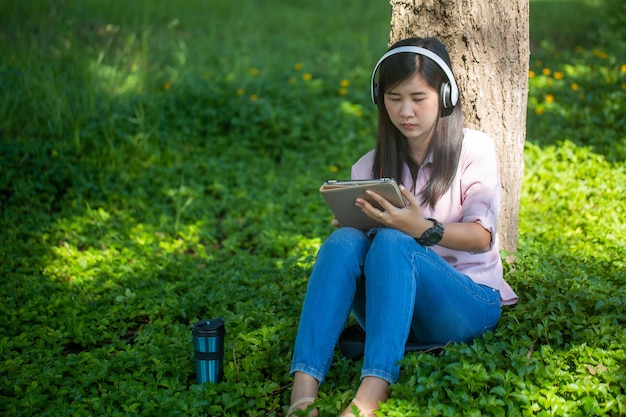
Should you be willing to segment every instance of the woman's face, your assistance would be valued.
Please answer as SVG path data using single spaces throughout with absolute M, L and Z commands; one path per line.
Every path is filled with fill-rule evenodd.
M 419 73 L 410 78 L 384 93 L 384 102 L 386 110 L 392 122 L 408 140 L 416 144 L 427 144 L 430 139 L 439 116 L 439 99 L 438 92 L 428 84 Z

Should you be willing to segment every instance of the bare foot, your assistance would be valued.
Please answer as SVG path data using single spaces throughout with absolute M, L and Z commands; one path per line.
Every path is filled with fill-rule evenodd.
M 346 417 L 357 416 L 353 412 L 353 408 L 356 407 L 362 417 L 366 417 L 375 416 L 374 411 L 379 408 L 379 403 L 384 402 L 388 399 L 388 391 L 389 383 L 382 379 L 375 377 L 364 377 L 353 401 L 348 407 L 339 417 Z
M 286 417 L 292 416 L 296 410 L 305 410 L 317 399 L 319 383 L 316 379 L 309 375 L 302 372 L 294 372 L 294 381 L 291 395 L 290 406 Z M 307 415 L 311 417 L 317 417 L 319 412 L 315 409 Z

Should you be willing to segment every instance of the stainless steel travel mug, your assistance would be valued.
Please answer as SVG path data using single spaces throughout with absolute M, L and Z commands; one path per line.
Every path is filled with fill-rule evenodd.
M 222 381 L 223 377 L 223 368 L 224 346 L 225 327 L 223 318 L 216 318 L 197 322 L 193 325 L 192 332 L 195 355 L 196 373 L 196 380 L 199 385 L 206 382 L 218 383 Z

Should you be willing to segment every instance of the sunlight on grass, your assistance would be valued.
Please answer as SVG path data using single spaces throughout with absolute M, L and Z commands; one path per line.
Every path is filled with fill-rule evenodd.
M 299 236 L 297 239 L 297 243 L 291 255 L 292 257 L 296 257 L 295 265 L 301 268 L 308 269 L 312 268 L 317 254 L 322 244 L 322 239 L 318 237 L 312 238 L 304 236 Z M 282 265 L 282 263 L 278 265 Z
M 592 152 L 589 148 L 574 145 L 571 141 L 565 141 L 558 146 L 540 147 L 527 142 L 526 149 L 526 161 L 527 167 L 525 171 L 520 222 L 522 232 L 556 234 L 554 242 L 559 242 L 558 246 L 577 248 L 584 253 L 595 253 L 594 246 L 605 245 L 618 248 L 622 243 L 626 225 L 619 220 L 626 214 L 623 207 L 626 190 L 626 168 L 622 165 L 614 165 L 607 162 L 605 158 Z M 570 227 L 566 231 L 557 232 L 562 226 L 562 219 L 566 219 Z M 609 251 L 595 254 L 594 256 L 612 258 L 613 254 Z M 593 227 L 605 221 L 613 226 L 606 229 Z M 568 175 L 558 175 L 559 172 L 568 172 Z
M 0 4 L 0 115 L 0 217 L 1 329 L 0 380 L 3 384 L 0 415 L 97 415 L 282 416 L 289 396 L 289 363 L 307 281 L 322 240 L 332 231 L 331 213 L 317 190 L 324 179 L 349 177 L 352 162 L 375 145 L 376 111 L 369 101 L 370 68 L 388 44 L 390 4 L 368 0 L 302 2 L 246 2 L 189 0 L 185 2 L 111 0 L 107 2 L 7 2 Z M 413 354 L 405 356 L 402 375 L 381 411 L 389 415 L 624 415 L 626 356 L 624 269 L 626 265 L 626 139 L 624 118 L 626 79 L 624 28 L 617 0 L 532 0 L 530 9 L 532 48 L 524 179 L 519 220 L 519 249 L 514 263 L 505 263 L 507 279 L 520 295 L 521 303 L 504 311 L 497 329 L 469 345 L 449 346 L 441 355 Z M 223 316 L 227 325 L 224 383 L 195 385 L 190 325 L 200 318 Z M 328 376 L 319 405 L 323 414 L 336 415 L 351 396 L 360 364 L 338 359 Z M 600 14 L 610 1 L 612 14 Z
M 131 64 L 130 72 L 123 72 L 114 67 L 101 64 L 93 63 L 92 69 L 99 86 L 102 90 L 113 96 L 120 94 L 140 93 L 144 92 L 143 81 L 145 76 L 139 69 L 139 64 Z

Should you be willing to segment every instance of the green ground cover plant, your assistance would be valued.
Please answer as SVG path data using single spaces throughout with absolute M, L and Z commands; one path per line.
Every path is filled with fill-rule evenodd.
M 266 2 L 118 1 L 8 2 L 0 4 L 0 372 L 0 414 L 11 416 L 283 416 L 289 396 L 291 349 L 308 276 L 318 247 L 332 229 L 328 209 L 316 190 L 325 178 L 348 178 L 351 163 L 374 145 L 375 111 L 368 102 L 369 70 L 387 44 L 390 13 L 388 4 L 371 0 Z M 622 1 L 536 1 L 531 2 L 532 49 L 524 183 L 521 199 L 519 250 L 505 265 L 508 280 L 521 297 L 519 305 L 505 309 L 498 329 L 469 345 L 451 346 L 437 356 L 415 353 L 405 357 L 402 375 L 379 414 L 390 416 L 616 416 L 626 414 L 625 290 L 626 100 L 626 9 Z M 190 325 L 201 318 L 224 316 L 227 328 L 224 383 L 196 385 Z M 346 406 L 356 390 L 360 364 L 337 357 L 317 402 L 323 415 L 335 415 Z

